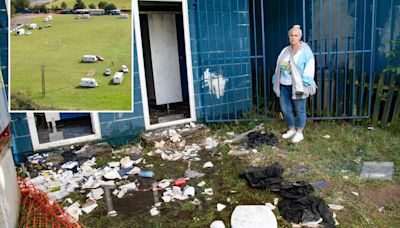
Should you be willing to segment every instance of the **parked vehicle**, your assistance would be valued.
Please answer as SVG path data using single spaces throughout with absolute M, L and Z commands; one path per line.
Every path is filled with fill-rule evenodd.
M 34 29 L 38 27 L 36 23 L 32 23 L 28 25 L 29 30 L 30 29 Z
M 98 58 L 94 55 L 84 55 L 82 59 L 82 62 L 89 63 L 97 62 L 98 60 Z
M 110 76 L 111 75 L 111 71 L 108 67 L 105 71 L 104 75 L 106 76 Z
M 128 73 L 129 71 L 127 66 L 126 65 L 122 65 L 122 72 L 124 73 Z
M 95 79 L 91 78 L 81 78 L 80 85 L 81 87 L 85 87 L 94 88 L 98 86 L 98 84 Z
M 23 29 L 19 29 L 16 31 L 16 35 L 21 35 L 25 34 L 25 30 Z
M 123 80 L 124 76 L 122 72 L 116 72 L 113 78 L 113 83 L 116 84 L 121 84 Z

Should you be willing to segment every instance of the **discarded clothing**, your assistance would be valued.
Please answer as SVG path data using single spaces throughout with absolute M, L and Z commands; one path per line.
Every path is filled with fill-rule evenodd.
M 248 167 L 245 169 L 245 173 L 241 174 L 240 176 L 245 179 L 246 179 L 249 185 L 254 188 L 268 189 L 272 191 L 279 191 L 281 188 L 281 184 L 283 181 L 282 174 L 284 170 L 282 166 L 280 164 L 276 163 L 272 165 L 267 167 Z
M 294 199 L 298 199 L 308 195 L 315 191 L 314 190 L 313 186 L 306 182 L 302 181 L 298 181 L 296 182 L 283 182 L 281 183 L 281 187 L 279 193 L 280 196 L 287 198 Z
M 321 217 L 326 225 L 323 227 L 335 227 L 335 222 L 329 210 L 328 206 L 323 199 L 315 196 L 309 195 L 295 200 L 287 198 L 283 198 L 278 204 L 278 208 L 283 218 L 295 223 L 305 223 L 314 221 L 318 221 Z
M 264 144 L 274 146 L 278 144 L 279 142 L 277 136 L 272 133 L 266 133 L 252 132 L 248 134 L 248 141 L 247 143 L 248 147 L 253 148 L 257 148 Z
M 280 164 L 274 163 L 273 165 L 265 167 L 247 167 L 244 173 L 239 176 L 245 179 L 251 187 L 264 189 L 275 192 L 284 198 L 279 202 L 278 207 L 283 218 L 295 223 L 307 223 L 317 221 L 322 218 L 325 225 L 325 227 L 335 227 L 335 222 L 329 210 L 328 206 L 323 199 L 311 195 L 315 188 L 309 183 L 302 181 L 290 182 L 286 181 L 281 177 L 284 169 Z

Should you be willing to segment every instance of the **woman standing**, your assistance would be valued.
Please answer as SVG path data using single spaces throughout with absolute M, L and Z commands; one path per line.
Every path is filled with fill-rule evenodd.
M 302 35 L 302 31 L 299 25 L 294 25 L 289 31 L 288 33 L 290 45 L 284 48 L 278 57 L 277 64 L 273 78 L 273 88 L 276 95 L 279 98 L 280 104 L 284 117 L 289 129 L 286 133 L 281 136 L 285 139 L 292 138 L 292 143 L 298 143 L 304 139 L 303 131 L 306 123 L 306 98 L 309 96 L 314 94 L 316 87 L 314 82 L 315 64 L 314 54 L 309 46 L 305 43 L 301 41 Z M 295 113 L 296 115 L 296 122 L 295 119 Z

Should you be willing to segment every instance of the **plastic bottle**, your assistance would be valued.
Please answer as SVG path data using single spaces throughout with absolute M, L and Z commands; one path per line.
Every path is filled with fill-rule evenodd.
M 140 171 L 138 175 L 141 177 L 149 177 L 150 178 L 154 176 L 155 175 L 153 171 Z

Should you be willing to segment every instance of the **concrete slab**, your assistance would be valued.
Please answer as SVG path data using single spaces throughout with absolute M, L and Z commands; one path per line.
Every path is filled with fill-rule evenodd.
M 371 179 L 388 180 L 392 180 L 393 178 L 394 164 L 393 162 L 364 162 L 362 168 L 361 173 L 360 175 L 361 179 Z

